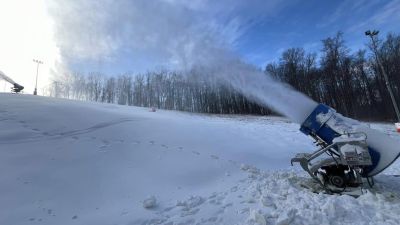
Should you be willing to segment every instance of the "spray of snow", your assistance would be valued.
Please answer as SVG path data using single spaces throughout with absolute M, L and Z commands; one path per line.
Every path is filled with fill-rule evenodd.
M 6 75 L 1 71 L 0 72 L 0 79 L 2 79 L 12 84 L 16 83 L 16 82 Z
M 266 106 L 286 116 L 295 122 L 302 123 L 316 106 L 315 102 L 306 96 L 298 92 L 287 86 L 286 86 L 259 72 L 245 75 L 243 76 L 233 76 L 229 83 L 237 90 L 244 94 L 247 98 L 252 99 L 264 106 Z
M 317 104 L 302 94 L 262 73 L 254 66 L 244 63 L 236 53 L 232 52 L 239 39 L 249 28 L 246 24 L 266 14 L 273 14 L 282 4 L 274 1 L 265 2 L 251 1 L 233 3 L 224 1 L 220 3 L 214 3 L 209 0 L 206 4 L 202 2 L 160 1 L 154 2 L 142 0 L 134 1 L 116 1 L 103 0 L 101 4 L 97 1 L 78 1 L 74 0 L 66 2 L 48 2 L 48 8 L 55 21 L 56 33 L 56 39 L 62 51 L 64 63 L 70 63 L 74 60 L 84 61 L 88 63 L 101 61 L 106 63 L 112 61 L 120 51 L 126 52 L 134 59 L 128 63 L 137 68 L 141 68 L 145 71 L 160 66 L 180 70 L 192 70 L 196 67 L 201 67 L 205 76 L 212 81 L 216 79 L 235 89 L 251 100 L 270 108 L 288 117 L 296 122 L 301 123 Z M 228 20 L 217 20 L 222 17 L 235 18 Z M 148 59 L 146 62 L 139 61 Z
M 232 55 L 224 54 L 214 54 L 214 57 L 210 57 L 209 60 L 205 61 L 203 71 L 199 73 L 213 79 L 215 78 L 223 84 L 228 85 L 238 91 L 249 99 L 261 105 L 269 108 L 286 116 L 295 122 L 302 123 L 317 105 L 317 103 L 288 85 L 283 83 L 264 73 L 252 65 L 243 62 Z

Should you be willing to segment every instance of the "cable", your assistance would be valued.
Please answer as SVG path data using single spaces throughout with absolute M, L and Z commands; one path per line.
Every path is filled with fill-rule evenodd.
M 367 177 L 367 180 L 368 184 L 370 187 L 371 189 L 373 187 L 375 183 L 373 177 L 371 177 Z M 371 178 L 371 182 L 370 179 L 370 178 Z

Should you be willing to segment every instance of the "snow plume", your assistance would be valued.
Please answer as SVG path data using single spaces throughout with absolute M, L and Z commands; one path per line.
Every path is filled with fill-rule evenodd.
M 232 55 L 214 55 L 206 65 L 202 68 L 198 68 L 200 74 L 204 74 L 210 77 L 217 78 L 217 81 L 222 82 L 222 84 L 228 85 L 241 93 L 249 99 L 261 105 L 269 108 L 286 116 L 295 122 L 302 123 L 318 104 L 308 97 L 292 88 L 292 87 L 273 78 L 269 75 L 264 73 L 254 66 L 244 62 Z
M 215 46 L 222 48 L 230 48 L 236 45 L 237 40 L 246 30 L 255 18 L 266 14 L 273 13 L 280 5 L 279 1 L 272 1 L 268 3 L 258 0 L 232 2 L 228 0 L 218 1 L 207 0 L 203 1 L 161 0 L 152 1 L 144 0 L 122 0 L 118 1 L 108 0 L 72 0 L 68 1 L 47 1 L 48 10 L 54 21 L 57 44 L 61 49 L 64 61 L 68 64 L 81 60 L 106 62 L 118 60 L 122 55 L 131 57 L 131 63 L 136 66 L 140 66 L 143 58 L 148 59 L 147 67 L 163 65 L 174 65 L 178 67 L 189 67 L 194 62 L 193 55 L 198 56 L 197 47 L 202 45 L 205 49 Z
M 9 77 L 5 75 L 1 70 L 0 73 L 0 79 L 4 80 L 12 84 L 17 83 Z
M 217 1 L 207 0 L 203 1 L 161 0 L 156 1 L 138 0 L 133 1 L 127 0 L 116 1 L 110 0 L 90 0 L 86 1 L 73 0 L 69 1 L 48 1 L 48 8 L 55 21 L 56 39 L 65 63 L 68 67 L 77 62 L 98 62 L 118 64 L 123 58 L 130 57 L 128 70 L 135 68 L 139 71 L 146 71 L 161 67 L 179 70 L 189 71 L 195 68 L 201 68 L 203 73 L 213 80 L 218 79 L 239 91 L 250 99 L 275 110 L 287 116 L 297 122 L 302 122 L 315 105 L 313 101 L 289 87 L 275 80 L 261 72 L 254 66 L 244 63 L 234 52 L 240 38 L 258 19 L 272 16 L 286 5 L 280 1 L 263 1 L 259 0 L 243 1 L 231 1 L 227 0 Z

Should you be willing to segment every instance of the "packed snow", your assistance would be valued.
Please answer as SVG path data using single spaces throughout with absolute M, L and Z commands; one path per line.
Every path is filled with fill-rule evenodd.
M 187 224 L 356 224 L 397 224 L 400 219 L 400 163 L 396 162 L 376 177 L 376 186 L 357 198 L 345 195 L 330 195 L 322 193 L 313 193 L 311 189 L 305 187 L 309 179 L 307 174 L 298 167 L 290 167 L 290 160 L 296 153 L 315 150 L 312 140 L 299 131 L 299 125 L 281 117 L 241 116 L 217 116 L 158 110 L 154 112 L 146 108 L 122 106 L 15 94 L 0 94 L 0 224 L 83 224 L 119 224 L 123 225 L 160 224 L 166 225 Z M 392 124 L 372 123 L 371 127 L 400 140 L 400 136 Z

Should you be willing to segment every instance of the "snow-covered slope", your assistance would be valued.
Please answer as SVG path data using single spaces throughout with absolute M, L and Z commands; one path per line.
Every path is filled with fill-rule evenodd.
M 398 161 L 382 174 L 378 176 L 376 188 L 358 198 L 313 193 L 301 187 L 301 183 L 307 180 L 307 175 L 297 167 L 290 167 L 290 159 L 295 153 L 314 150 L 311 140 L 298 131 L 299 126 L 282 118 L 246 116 L 210 116 L 168 111 L 149 112 L 146 108 L 132 107 L 74 101 L 25 95 L 0 94 L 0 224 L 157 224 L 357 224 L 397 224 L 400 219 L 400 178 L 384 174 L 399 174 L 400 167 Z M 372 127 L 382 130 L 395 138 L 399 138 L 390 125 L 373 123 Z

